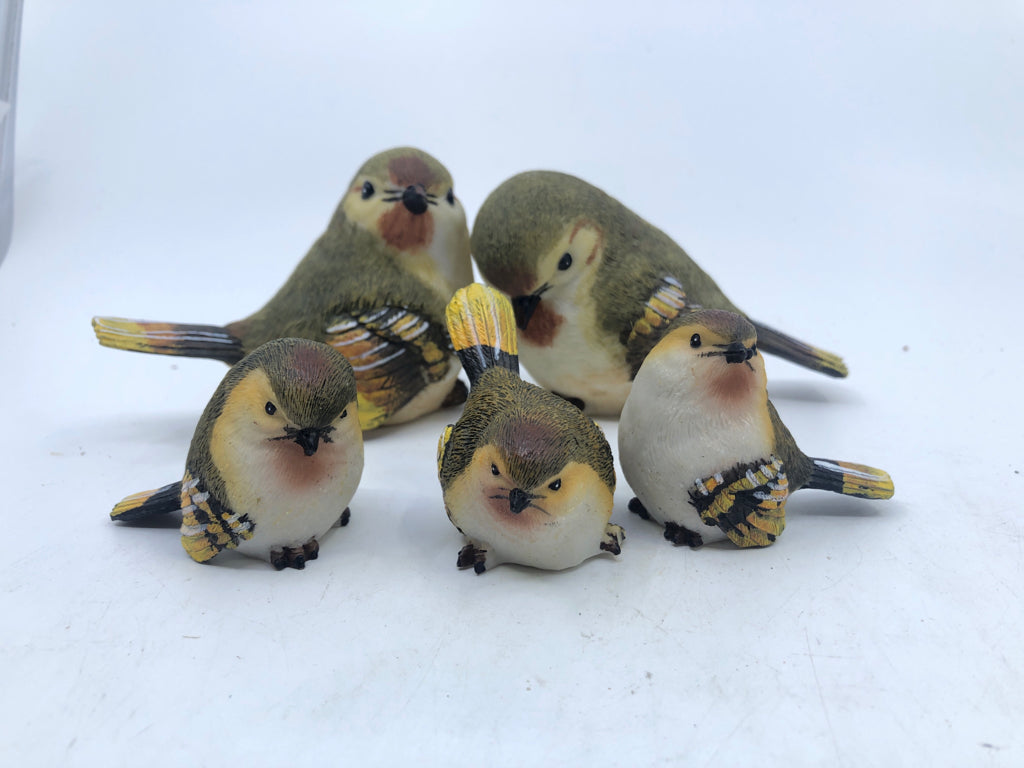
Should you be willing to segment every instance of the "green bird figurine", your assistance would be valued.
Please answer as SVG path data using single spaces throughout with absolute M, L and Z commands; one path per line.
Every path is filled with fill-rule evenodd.
M 538 382 L 595 414 L 618 415 L 641 363 L 677 315 L 702 306 L 739 312 L 713 281 L 671 238 L 610 196 L 577 177 L 549 171 L 533 171 L 511 177 L 489 195 L 475 219 L 471 241 L 473 255 L 484 279 L 510 296 L 515 310 L 524 365 Z M 760 349 L 832 376 L 845 377 L 848 369 L 840 358 L 757 323 Z
M 519 378 L 515 328 L 511 305 L 500 293 L 477 283 L 458 290 L 447 308 L 447 321 L 454 345 L 472 384 L 462 417 L 444 431 L 437 450 L 439 475 L 447 516 L 468 541 L 457 557 L 458 568 L 473 567 L 477 573 L 506 561 L 551 570 L 567 569 L 604 550 L 617 555 L 625 535 L 621 527 L 609 523 L 616 478 L 611 450 L 600 428 L 567 401 Z
M 326 229 L 273 298 L 254 314 L 224 326 L 177 324 L 95 317 L 92 324 L 99 342 L 105 346 L 141 352 L 218 359 L 231 365 L 268 340 L 283 337 L 307 338 L 332 345 L 349 359 L 355 372 L 363 430 L 400 423 L 465 399 L 465 389 L 457 380 L 459 367 L 451 349 L 443 321 L 445 307 L 455 289 L 473 281 L 465 213 L 454 193 L 450 174 L 436 159 L 415 148 L 397 148 L 375 155 L 358 170 Z
M 642 363 L 621 415 L 618 432 L 619 456 L 624 476 L 637 497 L 630 502 L 630 510 L 664 524 L 666 540 L 691 546 L 727 538 L 740 547 L 765 546 L 773 543 L 785 527 L 785 505 L 789 495 L 800 488 L 813 488 L 870 499 L 887 499 L 894 494 L 892 479 L 884 471 L 859 464 L 808 457 L 798 447 L 767 395 L 765 370 L 754 325 L 738 314 L 720 310 L 699 310 L 678 319 Z
M 258 347 L 230 369 L 214 393 L 198 423 L 189 450 L 183 479 L 158 489 L 128 496 L 112 509 L 111 520 L 129 522 L 181 510 L 181 541 L 189 556 L 204 563 L 226 549 L 271 562 L 277 569 L 300 568 L 319 554 L 319 540 L 335 523 L 348 524 L 348 505 L 360 481 L 364 461 L 354 373 L 345 357 L 327 345 L 303 339 L 278 339 Z

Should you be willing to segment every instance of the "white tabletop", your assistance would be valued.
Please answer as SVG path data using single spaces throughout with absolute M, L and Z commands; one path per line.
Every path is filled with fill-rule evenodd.
M 669 11 L 644 3 L 506 3 L 504 9 L 422 3 L 331 4 L 130 2 L 42 4 L 25 8 L 18 98 L 14 238 L 0 271 L 5 557 L 0 558 L 0 760 L 9 765 L 300 765 L 980 765 L 1024 765 L 1024 558 L 1020 332 L 1024 191 L 1024 16 L 1010 5 L 853 3 L 843 12 L 805 4 L 715 3 Z M 368 436 L 365 472 L 349 526 L 326 537 L 318 560 L 299 572 L 228 554 L 200 567 L 180 547 L 175 524 L 123 528 L 108 521 L 109 507 L 124 495 L 179 479 L 195 420 L 226 369 L 216 362 L 119 353 L 97 345 L 88 320 L 95 314 L 220 324 L 246 315 L 272 294 L 322 229 L 356 167 L 379 149 L 416 144 L 446 163 L 471 218 L 489 191 L 516 171 L 562 169 L 599 185 L 675 237 L 751 316 L 845 356 L 852 374 L 839 382 L 769 359 L 770 393 L 806 452 L 885 467 L 896 481 L 894 500 L 870 503 L 807 490 L 790 500 L 787 532 L 768 550 L 674 548 L 625 508 L 631 494 L 620 474 L 613 519 L 628 530 L 623 551 L 558 574 L 505 565 L 478 576 L 454 567 L 461 537 L 444 516 L 434 458 L 437 437 L 457 409 Z M 617 421 L 600 419 L 614 447 Z

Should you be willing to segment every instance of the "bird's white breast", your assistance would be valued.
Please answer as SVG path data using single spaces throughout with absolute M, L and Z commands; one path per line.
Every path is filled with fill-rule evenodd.
M 580 398 L 584 401 L 587 413 L 595 415 L 618 415 L 629 393 L 631 383 L 622 347 L 617 338 L 600 330 L 592 302 L 583 304 L 558 298 L 545 296 L 537 310 L 552 312 L 562 319 L 550 339 L 535 340 L 525 333 L 519 334 L 519 353 L 523 364 L 539 385 L 563 395 Z
M 627 482 L 651 515 L 661 523 L 674 522 L 700 534 L 707 542 L 725 537 L 719 529 L 705 526 L 690 501 L 689 494 L 698 479 L 703 479 L 742 463 L 763 459 L 771 453 L 773 440 L 768 424 L 755 398 L 726 409 L 710 398 L 687 363 L 675 369 L 669 364 L 679 358 L 647 359 L 633 383 L 632 391 L 622 411 L 618 434 L 620 463 Z
M 313 456 L 305 456 L 301 447 L 292 441 L 245 440 L 237 449 L 229 472 L 222 471 L 228 486 L 228 504 L 234 511 L 244 511 L 254 522 L 254 537 L 239 543 L 238 550 L 247 555 L 268 559 L 270 550 L 301 545 L 327 532 L 339 519 L 357 489 L 363 466 L 362 445 L 354 446 L 341 435 L 330 443 L 322 442 Z
M 557 516 L 547 517 L 529 508 L 518 515 L 510 514 L 507 500 L 495 500 L 493 487 L 467 471 L 456 480 L 445 494 L 445 503 L 452 521 L 474 544 L 486 550 L 488 568 L 507 562 L 551 570 L 559 570 L 575 566 L 601 552 L 601 545 L 611 513 L 613 501 L 612 493 L 604 484 L 597 482 L 589 483 L 562 508 Z

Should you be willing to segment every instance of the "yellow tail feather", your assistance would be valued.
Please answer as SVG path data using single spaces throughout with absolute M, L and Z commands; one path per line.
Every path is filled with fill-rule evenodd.
M 515 319 L 511 304 L 502 293 L 481 284 L 473 283 L 457 291 L 448 306 L 446 312 L 446 319 L 453 346 L 459 356 L 472 385 L 484 370 L 496 366 L 503 367 L 518 373 L 518 352 Z
M 130 513 L 138 509 L 153 495 L 158 491 L 150 490 L 133 494 L 119 501 L 113 508 L 110 514 L 111 520 L 124 519 L 124 516 L 133 517 Z
M 842 378 L 848 376 L 848 369 L 841 356 L 806 343 L 758 322 L 751 320 L 756 327 L 758 348 L 765 352 L 778 356 L 797 364 L 833 377 Z
M 889 474 L 883 470 L 857 463 L 816 458 L 813 462 L 813 468 L 808 487 L 815 488 L 867 499 L 888 499 L 894 495 L 894 484 Z
M 145 353 L 218 359 L 230 364 L 238 361 L 243 355 L 241 341 L 224 328 L 216 326 L 166 323 L 134 320 L 112 317 L 93 317 L 92 324 L 95 334 L 101 345 L 118 349 Z
M 181 508 L 181 483 L 177 482 L 152 490 L 145 491 L 133 494 L 124 498 L 115 505 L 110 513 L 110 518 L 115 521 L 127 522 L 141 519 L 156 514 L 165 514 Z
M 478 283 L 472 283 L 456 292 L 446 311 L 446 320 L 454 347 L 458 351 L 475 346 L 485 346 L 499 349 L 512 356 L 517 356 L 517 341 L 514 316 L 511 304 L 505 296 L 496 290 Z

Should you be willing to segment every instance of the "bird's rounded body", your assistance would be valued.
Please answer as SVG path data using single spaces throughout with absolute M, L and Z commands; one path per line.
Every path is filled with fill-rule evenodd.
M 476 548 L 486 550 L 486 567 L 508 562 L 552 570 L 570 568 L 601 552 L 613 506 L 614 476 L 609 484 L 611 454 L 598 427 L 562 398 L 524 381 L 511 372 L 495 368 L 469 395 L 463 417 L 454 425 L 450 439 L 449 465 L 441 470 L 444 504 L 450 520 Z M 602 466 L 596 467 L 584 460 L 574 460 L 559 450 L 561 441 L 574 439 L 593 444 Z M 524 483 L 520 480 L 525 472 L 515 470 L 530 454 L 556 454 L 558 459 L 548 459 L 550 468 Z M 510 499 L 516 487 L 533 496 L 525 507 L 516 511 Z M 488 429 L 507 418 L 505 429 Z
M 667 540 L 692 546 L 727 538 L 740 547 L 771 545 L 785 528 L 785 507 L 789 494 L 807 486 L 867 498 L 890 498 L 894 489 L 887 473 L 864 465 L 810 458 L 801 451 L 768 399 L 763 358 L 758 351 L 755 327 L 739 315 L 721 310 L 699 310 L 678 319 L 643 361 L 621 415 L 618 434 L 620 463 L 625 477 L 636 497 L 629 508 L 664 525 Z
M 459 290 L 448 307 L 448 320 L 454 345 L 473 384 L 461 418 L 446 429 L 439 446 L 439 477 L 448 518 L 468 540 L 457 561 L 460 567 L 473 567 L 479 573 L 504 561 L 552 570 L 567 569 L 605 550 L 617 554 L 624 535 L 620 527 L 610 524 L 615 484 L 614 466 L 610 448 L 599 427 L 565 399 L 521 379 L 518 374 L 515 327 L 510 305 L 499 293 L 478 284 Z
M 318 539 L 338 523 L 358 487 L 364 465 L 363 446 L 355 410 L 343 422 L 342 431 L 329 442 L 321 442 L 314 454 L 308 457 L 302 447 L 293 440 L 267 440 L 261 429 L 245 418 L 226 417 L 218 419 L 210 438 L 210 459 L 222 478 L 232 478 L 224 485 L 226 506 L 234 510 L 244 510 L 254 523 L 252 538 L 239 540 L 237 549 L 240 553 L 270 561 L 272 551 L 302 546 L 311 539 Z
M 695 308 L 706 307 L 739 312 L 714 281 L 669 236 L 597 188 L 570 175 L 546 171 L 532 171 L 513 176 L 493 191 L 480 209 L 473 227 L 472 252 L 484 279 L 511 297 L 520 331 L 520 353 L 527 369 L 538 382 L 562 395 L 582 401 L 587 413 L 615 415 L 620 412 L 640 364 L 674 318 Z M 838 357 L 761 325 L 764 349 L 833 376 L 846 376 L 846 367 Z
M 730 402 L 720 401 L 710 393 L 699 395 L 694 390 L 709 386 L 697 369 L 706 362 L 696 358 L 687 360 L 671 352 L 671 344 L 654 349 L 645 361 L 633 384 L 633 389 L 622 410 L 619 427 L 619 457 L 624 477 L 653 519 L 662 524 L 673 523 L 699 533 L 706 544 L 727 537 L 720 528 L 705 525 L 689 496 L 697 481 L 714 475 L 737 464 L 749 464 L 772 454 L 774 438 L 768 414 L 763 372 L 740 369 L 723 371 L 723 375 L 736 380 L 722 382 L 731 392 Z
M 228 371 L 200 418 L 188 453 L 184 479 L 160 489 L 130 496 L 114 507 L 111 518 L 130 522 L 152 514 L 182 511 L 182 545 L 193 559 L 205 563 L 227 548 L 271 562 L 277 567 L 300 567 L 318 555 L 320 538 L 335 524 L 348 522 L 348 505 L 359 484 L 363 467 L 363 440 L 358 418 L 355 381 L 351 366 L 341 354 L 326 345 L 302 339 L 279 339 L 260 346 Z

